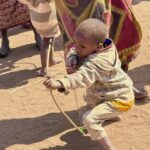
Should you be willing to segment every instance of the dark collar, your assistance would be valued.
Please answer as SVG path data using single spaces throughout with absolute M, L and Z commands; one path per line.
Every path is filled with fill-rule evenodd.
M 111 48 L 113 44 L 113 43 L 112 39 L 107 38 L 104 42 L 103 44 L 103 48 L 99 50 L 95 51 L 98 52 L 102 52 L 107 50 Z

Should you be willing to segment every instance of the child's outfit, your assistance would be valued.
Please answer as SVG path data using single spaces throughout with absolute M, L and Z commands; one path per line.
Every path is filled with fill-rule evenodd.
M 117 52 L 116 48 L 113 43 L 111 39 L 107 39 L 104 43 L 104 48 L 98 52 L 96 51 L 88 56 L 84 58 L 80 59 L 80 66 L 76 72 L 58 80 L 61 82 L 65 90 L 69 90 L 74 89 L 81 87 L 87 88 L 84 95 L 84 99 L 87 103 L 90 108 L 83 116 L 83 122 L 91 136 L 92 140 L 98 140 L 107 136 L 101 124 L 105 120 L 107 120 L 115 117 L 128 110 L 133 106 L 134 102 L 134 96 L 132 88 L 132 81 L 125 72 L 121 68 L 121 64 Z M 67 57 L 69 61 L 75 54 L 74 47 L 70 52 Z
M 30 16 L 32 24 L 38 33 L 43 37 L 58 37 L 60 35 L 60 31 L 57 18 L 55 4 L 55 0 L 18 0 L 22 3 L 26 4 L 29 8 Z

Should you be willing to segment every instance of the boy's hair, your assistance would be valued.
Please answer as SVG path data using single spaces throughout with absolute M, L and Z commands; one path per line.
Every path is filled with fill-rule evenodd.
M 105 39 L 106 41 L 107 35 L 107 29 L 105 24 L 101 21 L 97 19 L 91 18 L 89 19 L 88 19 L 79 24 L 79 25 L 76 30 L 75 33 L 75 35 L 80 35 L 87 39 L 91 40 L 96 43 L 100 43 L 98 42 L 104 43 Z

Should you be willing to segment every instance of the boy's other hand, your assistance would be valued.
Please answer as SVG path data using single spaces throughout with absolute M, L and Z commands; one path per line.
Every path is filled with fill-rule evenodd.
M 76 58 L 72 58 L 70 62 L 68 63 L 66 67 L 68 75 L 69 74 L 74 73 L 75 72 L 77 68 L 78 62 Z

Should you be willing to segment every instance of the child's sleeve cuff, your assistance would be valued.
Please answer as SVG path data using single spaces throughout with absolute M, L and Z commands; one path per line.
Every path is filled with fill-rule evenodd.
M 70 82 L 67 78 L 63 78 L 58 80 L 61 84 L 62 85 L 62 89 L 60 89 L 65 91 L 63 92 L 69 92 L 70 88 Z

